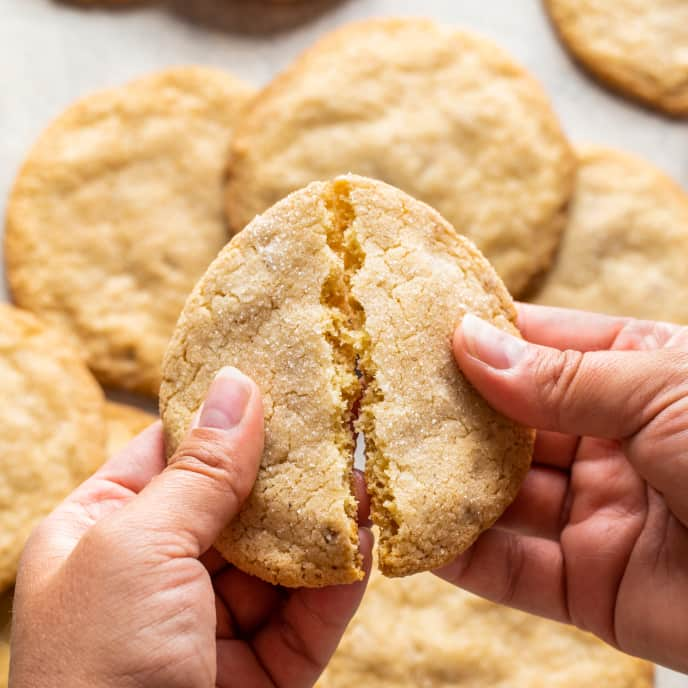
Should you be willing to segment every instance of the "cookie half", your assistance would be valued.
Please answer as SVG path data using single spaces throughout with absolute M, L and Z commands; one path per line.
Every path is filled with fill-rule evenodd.
M 531 300 L 541 304 L 598 311 L 610 314 L 688 324 L 688 291 L 685 278 L 685 258 L 688 254 L 688 195 L 673 181 L 647 161 L 613 149 L 589 146 L 581 148 L 578 179 L 564 236 L 554 264 Z
M 157 420 L 157 417 L 136 407 L 124 404 L 108 401 L 105 406 L 106 440 L 106 446 L 107 456 L 111 456 L 117 452 L 141 432 Z
M 533 78 L 492 42 L 467 32 L 450 29 L 422 19 L 371 19 L 337 30 L 314 45 L 252 101 L 237 125 L 230 163 L 226 207 L 234 232 L 243 228 L 258 213 L 309 182 L 351 172 L 386 181 L 437 209 L 452 225 L 474 240 L 515 295 L 523 291 L 531 278 L 548 266 L 563 227 L 565 207 L 573 187 L 575 161 L 548 99 Z
M 5 244 L 8 279 L 15 302 L 69 334 L 102 384 L 155 395 L 159 389 L 161 357 L 187 294 L 229 237 L 222 212 L 223 175 L 233 127 L 239 111 L 252 94 L 252 89 L 228 74 L 213 69 L 189 67 L 172 69 L 119 87 L 90 95 L 71 106 L 41 136 L 22 167 L 9 200 Z
M 471 242 L 459 236 L 435 211 L 387 184 L 350 176 L 313 184 L 287 197 L 253 222 L 230 242 L 194 289 L 184 309 L 164 361 L 160 405 L 170 455 L 188 429 L 216 372 L 225 364 L 238 367 L 257 381 L 265 400 L 266 447 L 255 488 L 239 517 L 228 526 L 216 546 L 227 559 L 249 573 L 281 585 L 310 586 L 349 582 L 360 578 L 355 501 L 350 488 L 354 446 L 353 409 L 361 402 L 357 428 L 366 434 L 373 521 L 381 526 L 380 566 L 387 575 L 402 575 L 444 565 L 471 544 L 481 531 L 492 524 L 514 497 L 530 463 L 533 434 L 494 412 L 463 378 L 452 357 L 450 341 L 455 327 L 465 312 L 473 312 L 514 333 L 515 309 L 502 282 Z
M 104 401 L 102 391 L 79 357 L 61 334 L 46 327 L 33 316 L 6 304 L 0 304 L 0 403 L 4 410 L 0 420 L 0 592 L 13 584 L 21 551 L 30 532 L 63 498 L 99 467 L 104 458 Z
M 543 0 L 562 39 L 575 58 L 594 74 L 619 91 L 667 113 L 682 116 L 688 116 L 688 4 L 683 0 L 609 0 L 605 1 L 585 0 Z
M 575 628 L 494 604 L 465 592 L 429 574 L 398 580 L 389 580 L 373 573 L 358 611 L 348 628 L 337 650 L 317 684 L 317 688 L 350 688 L 355 685 L 370 688 L 473 688 L 487 686 L 491 688 L 533 688 L 537 686 L 616 688 L 650 688 L 654 685 L 652 664 L 617 651 L 594 637 Z

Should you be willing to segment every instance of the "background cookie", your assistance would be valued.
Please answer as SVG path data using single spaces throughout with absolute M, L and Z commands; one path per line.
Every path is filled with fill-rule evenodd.
M 266 411 L 266 450 L 253 494 L 238 519 L 229 525 L 217 546 L 228 559 L 248 572 L 284 585 L 330 584 L 353 578 L 355 506 L 348 485 L 354 439 L 350 427 L 352 409 L 361 393 L 355 363 L 366 380 L 358 427 L 366 433 L 373 520 L 382 527 L 379 565 L 387 574 L 402 575 L 446 564 L 492 523 L 514 497 L 531 459 L 533 434 L 496 414 L 463 378 L 453 360 L 449 341 L 459 319 L 467 310 L 491 319 L 497 326 L 514 331 L 515 311 L 507 292 L 485 259 L 432 209 L 382 182 L 351 176 L 301 189 L 257 218 L 226 247 L 195 288 L 183 312 L 165 358 L 161 405 L 170 454 L 185 434 L 215 373 L 224 365 L 235 365 L 254 378 L 264 392 Z
M 12 596 L 11 592 L 7 592 L 0 596 L 0 688 L 8 688 L 9 661 L 10 659 L 10 628 L 11 618 Z
M 106 452 L 108 457 L 117 452 L 136 436 L 150 425 L 157 420 L 157 417 L 136 407 L 108 401 L 105 405 L 106 439 Z
M 674 115 L 688 115 L 688 3 L 682 0 L 544 0 L 555 25 L 566 45 L 577 59 L 593 73 L 625 94 L 635 97 L 654 107 Z
M 552 269 L 546 275 L 542 285 L 532 298 L 536 303 L 597 311 L 618 315 L 688 324 L 688 289 L 686 285 L 686 257 L 688 253 L 688 195 L 674 182 L 648 162 L 619 151 L 598 147 L 581 148 L 579 174 L 563 239 Z
M 62 499 L 102 463 L 104 456 L 103 408 L 104 402 L 101 390 L 78 356 L 60 334 L 47 328 L 31 315 L 5 304 L 0 304 L 0 404 L 3 410 L 0 420 L 0 592 L 13 583 L 20 554 L 31 530 Z
M 234 120 L 253 91 L 230 75 L 210 69 L 190 67 L 169 70 L 80 100 L 59 117 L 40 137 L 20 172 L 9 201 L 5 243 L 8 279 L 15 301 L 68 332 L 84 352 L 94 373 L 105 384 L 157 395 L 162 355 L 187 293 L 228 238 L 222 214 L 222 177 Z
M 346 26 L 317 42 L 250 104 L 237 127 L 232 153 L 227 198 L 228 217 L 235 231 L 288 193 L 313 181 L 352 172 L 384 180 L 437 209 L 451 224 L 476 241 L 513 293 L 522 291 L 532 276 L 548 265 L 563 223 L 563 210 L 572 189 L 574 160 L 548 101 L 537 83 L 494 44 L 478 36 L 442 27 L 422 19 L 374 19 Z
M 316 688 L 350 688 L 354 686 L 369 688 L 537 688 L 650 688 L 653 684 L 653 669 L 650 664 L 620 653 L 590 635 L 567 626 L 499 606 L 464 592 L 429 574 L 391 581 L 373 572 L 365 596 L 338 649 L 318 683 Z

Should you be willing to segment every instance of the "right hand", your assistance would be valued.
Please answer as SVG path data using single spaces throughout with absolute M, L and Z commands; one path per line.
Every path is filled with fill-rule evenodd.
M 494 408 L 516 421 L 538 429 L 534 463 L 516 500 L 497 525 L 479 538 L 475 545 L 439 574 L 447 580 L 494 601 L 579 626 L 624 651 L 688 673 L 688 328 L 662 323 L 638 321 L 559 309 L 520 305 L 519 325 L 526 342 L 515 338 L 474 317 L 466 318 L 454 337 L 454 354 L 464 374 Z

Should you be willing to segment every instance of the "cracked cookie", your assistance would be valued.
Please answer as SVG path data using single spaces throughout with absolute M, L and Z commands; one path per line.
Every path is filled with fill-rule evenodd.
M 685 257 L 688 253 L 688 196 L 676 183 L 647 161 L 613 149 L 590 146 L 581 148 L 578 180 L 561 246 L 553 265 L 531 300 L 546 305 L 593 310 L 615 315 L 688 324 L 688 300 L 686 296 Z
M 228 244 L 195 287 L 184 308 L 164 360 L 161 406 L 169 455 L 186 433 L 216 372 L 224 365 L 236 365 L 257 382 L 265 398 L 266 446 L 255 489 L 238 518 L 227 527 L 216 546 L 227 559 L 249 573 L 285 586 L 314 586 L 350 582 L 362 576 L 357 548 L 356 503 L 350 487 L 354 442 L 351 423 L 367 437 L 367 484 L 372 498 L 372 518 L 381 528 L 379 556 L 381 570 L 388 575 L 405 575 L 447 564 L 496 520 L 516 494 L 532 455 L 533 433 L 500 416 L 470 387 L 453 360 L 449 339 L 464 313 L 472 312 L 515 334 L 515 308 L 502 282 L 477 249 L 428 206 L 383 183 L 352 175 L 314 184 L 292 194 L 259 217 Z
M 560 36 L 575 58 L 599 78 L 619 91 L 667 113 L 680 116 L 688 115 L 688 4 L 683 0 L 602 0 L 545 0 L 545 4 Z
M 653 668 L 650 663 L 621 653 L 598 639 L 571 626 L 540 618 L 481 599 L 429 574 L 389 581 L 373 572 L 364 597 L 338 648 L 317 684 L 317 688 L 479 688 L 556 688 L 652 688 Z
M 4 411 L 0 420 L 0 592 L 13 584 L 21 551 L 30 532 L 60 501 L 102 464 L 104 457 L 104 400 L 102 392 L 75 350 L 70 347 L 61 334 L 46 327 L 32 315 L 5 304 L 0 304 L 0 402 Z
M 157 420 L 157 416 L 130 405 L 108 401 L 105 405 L 106 439 L 106 449 L 108 457 L 116 453 L 141 432 Z
M 563 228 L 565 207 L 573 187 L 575 159 L 547 98 L 535 80 L 492 42 L 467 32 L 450 29 L 422 19 L 372 19 L 347 26 L 320 40 L 252 101 L 237 124 L 230 160 L 226 205 L 229 221 L 235 232 L 288 193 L 315 181 L 351 172 L 383 180 L 428 203 L 478 245 L 514 295 L 523 292 L 532 277 L 548 267 Z
M 92 370 L 103 384 L 157 396 L 162 356 L 187 294 L 229 237 L 222 212 L 223 176 L 233 126 L 242 106 L 252 95 L 252 89 L 228 74 L 211 69 L 186 66 L 155 74 L 123 86 L 93 94 L 72 105 L 41 135 L 17 177 L 8 205 L 5 247 L 8 280 L 15 302 L 66 332 L 83 351 Z

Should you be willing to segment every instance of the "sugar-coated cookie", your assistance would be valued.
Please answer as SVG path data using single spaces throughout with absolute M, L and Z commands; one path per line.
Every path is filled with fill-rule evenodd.
M 278 203 L 236 236 L 213 263 L 188 299 L 165 357 L 160 405 L 170 454 L 190 427 L 214 375 L 224 365 L 234 365 L 256 380 L 265 398 L 266 446 L 257 483 L 240 516 L 228 526 L 216 546 L 230 562 L 253 574 L 282 585 L 326 585 L 360 578 L 355 519 L 356 505 L 350 486 L 354 440 L 351 423 L 360 398 L 357 428 L 365 433 L 373 520 L 381 527 L 380 566 L 388 575 L 404 575 L 446 564 L 496 520 L 515 495 L 532 457 L 532 433 L 495 413 L 462 376 L 451 355 L 451 334 L 465 312 L 474 313 L 515 334 L 515 308 L 503 284 L 478 250 L 429 207 L 385 183 L 349 176 L 312 184 Z
M 683 116 L 688 115 L 688 3 L 683 0 L 544 0 L 555 25 L 566 46 L 577 59 L 594 74 L 618 90 L 666 113 Z
M 335 654 L 318 683 L 316 688 L 349 688 L 356 686 L 371 688 L 487 688 L 652 688 L 654 671 L 651 664 L 618 652 L 593 636 L 577 629 L 494 604 L 463 591 L 429 574 L 398 580 L 389 580 L 373 573 L 364 597 Z
M 251 102 L 237 125 L 229 169 L 226 211 L 235 232 L 243 228 L 252 218 L 289 193 L 311 182 L 353 172 L 388 182 L 437 209 L 454 226 L 476 242 L 515 296 L 524 290 L 531 278 L 549 265 L 563 226 L 565 206 L 573 188 L 575 159 L 548 100 L 540 86 L 500 48 L 484 38 L 423 19 L 369 19 L 337 30 L 311 47 Z
M 157 395 L 162 354 L 188 292 L 229 237 L 222 212 L 223 171 L 237 114 L 252 94 L 252 89 L 228 74 L 209 68 L 183 66 L 85 97 L 66 110 L 40 137 L 19 173 L 9 201 L 5 242 L 8 280 L 16 302 L 70 334 L 101 383 Z
M 688 324 L 688 287 L 686 281 L 686 257 L 688 253 L 688 195 L 673 181 L 647 161 L 613 149 L 591 146 L 581 148 L 578 179 L 561 245 L 552 268 L 546 275 L 541 286 L 531 298 L 541 304 L 596 311 L 645 319 L 662 320 Z
M 21 551 L 30 532 L 61 500 L 101 465 L 104 458 L 104 401 L 102 391 L 78 355 L 61 334 L 48 328 L 31 315 L 6 304 L 0 304 L 0 406 L 4 409 L 0 419 L 0 593 L 13 584 Z

